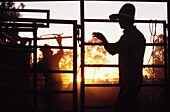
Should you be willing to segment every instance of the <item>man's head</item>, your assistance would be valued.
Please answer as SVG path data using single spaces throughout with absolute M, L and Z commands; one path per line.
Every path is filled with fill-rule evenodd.
M 110 20 L 119 20 L 119 25 L 120 23 L 121 28 L 124 28 L 128 26 L 128 25 L 132 25 L 134 23 L 135 13 L 135 6 L 133 4 L 127 3 L 128 4 L 124 4 L 119 11 L 119 13 L 117 14 L 112 14 L 109 16 Z
M 48 56 L 53 54 L 53 52 L 49 46 L 48 44 L 44 44 L 44 47 L 40 48 L 40 50 L 43 54 L 44 56 Z

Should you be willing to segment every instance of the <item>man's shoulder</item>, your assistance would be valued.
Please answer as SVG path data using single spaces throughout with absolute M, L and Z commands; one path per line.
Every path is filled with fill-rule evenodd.
M 57 52 L 54 54 L 53 54 L 52 58 L 56 59 L 56 57 L 59 58 L 61 58 L 63 54 L 63 52 L 59 51 Z
M 136 29 L 138 28 L 134 29 L 133 34 L 139 37 L 143 37 L 144 39 L 144 36 L 142 32 L 138 29 Z
M 139 29 L 135 27 L 132 32 L 143 36 L 143 34 Z
M 134 28 L 133 31 L 131 31 L 130 35 L 132 40 L 134 41 L 135 40 L 136 42 L 140 41 L 138 42 L 146 43 L 146 41 L 145 37 L 141 31 L 136 28 Z

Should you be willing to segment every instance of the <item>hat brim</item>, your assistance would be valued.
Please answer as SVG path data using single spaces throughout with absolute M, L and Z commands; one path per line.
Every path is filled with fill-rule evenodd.
M 40 48 L 40 51 L 43 52 L 51 51 L 51 48 Z
M 119 20 L 120 17 L 123 17 L 129 19 L 134 20 L 134 17 L 123 13 L 118 13 L 120 14 L 112 14 L 109 16 L 110 20 Z
M 112 14 L 109 16 L 110 20 L 118 20 L 120 16 L 119 14 Z

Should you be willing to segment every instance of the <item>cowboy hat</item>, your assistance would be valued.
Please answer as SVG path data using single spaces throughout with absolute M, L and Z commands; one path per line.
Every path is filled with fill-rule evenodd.
M 44 47 L 40 48 L 40 51 L 43 52 L 50 50 L 51 50 L 50 46 L 48 44 L 44 44 Z
M 119 19 L 120 15 L 122 17 L 124 17 L 134 20 L 135 14 L 135 6 L 133 4 L 127 3 L 123 5 L 119 11 L 119 13 L 117 14 L 112 14 L 109 16 L 110 20 L 115 20 Z

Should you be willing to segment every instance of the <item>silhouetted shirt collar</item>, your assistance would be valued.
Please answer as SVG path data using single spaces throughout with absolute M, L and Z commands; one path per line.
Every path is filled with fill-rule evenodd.
M 136 26 L 132 26 L 132 27 L 124 30 L 123 33 L 125 33 L 125 34 L 130 32 L 135 29 L 136 29 Z

